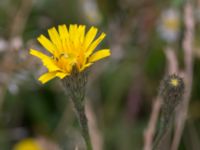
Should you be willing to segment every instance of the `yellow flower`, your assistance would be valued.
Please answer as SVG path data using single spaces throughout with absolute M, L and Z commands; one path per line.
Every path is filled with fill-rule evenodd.
M 43 47 L 50 53 L 50 56 L 44 54 L 36 50 L 32 49 L 30 50 L 30 54 L 34 55 L 42 60 L 43 64 L 48 70 L 48 72 L 42 75 L 39 79 L 43 84 L 52 79 L 58 76 L 61 80 L 67 76 L 71 75 L 72 71 L 74 67 L 80 72 L 84 70 L 90 66 L 95 62 L 110 55 L 110 49 L 102 49 L 98 51 L 94 52 L 94 51 L 99 44 L 104 38 L 106 36 L 105 33 L 101 33 L 99 37 L 95 39 L 98 29 L 92 26 L 86 34 L 85 31 L 86 25 L 70 25 L 68 30 L 66 25 L 58 25 L 58 32 L 55 27 L 48 30 L 48 35 L 49 33 L 50 40 L 43 35 L 38 36 L 38 40 Z
M 176 78 L 172 78 L 170 82 L 172 86 L 176 87 L 177 85 L 178 87 L 179 82 L 180 81 Z
M 42 149 L 35 140 L 31 138 L 26 138 L 28 139 L 25 139 L 21 141 L 14 146 L 13 150 L 42 150 Z

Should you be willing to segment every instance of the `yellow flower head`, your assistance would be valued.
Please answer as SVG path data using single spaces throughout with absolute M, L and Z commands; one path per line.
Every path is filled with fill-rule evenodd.
M 26 138 L 28 139 L 25 139 L 21 141 L 14 146 L 13 150 L 42 150 L 42 149 L 39 145 L 35 140 L 31 138 Z
M 49 33 L 50 40 L 43 35 L 38 36 L 38 40 L 43 47 L 50 53 L 50 56 L 44 54 L 36 50 L 32 49 L 30 50 L 30 54 L 34 55 L 42 60 L 43 64 L 48 70 L 48 72 L 42 75 L 39 79 L 43 84 L 52 79 L 58 76 L 61 80 L 67 76 L 71 75 L 72 71 L 74 67 L 80 72 L 84 70 L 95 62 L 110 55 L 110 49 L 102 49 L 96 52 L 94 52 L 95 49 L 104 38 L 106 36 L 103 32 L 99 37 L 95 39 L 98 29 L 92 26 L 86 34 L 85 31 L 86 25 L 70 25 L 68 30 L 66 25 L 58 25 L 58 32 L 55 27 L 48 30 L 48 35 Z

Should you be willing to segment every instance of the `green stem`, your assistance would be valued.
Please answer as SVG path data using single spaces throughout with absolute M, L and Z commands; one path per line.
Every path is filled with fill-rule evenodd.
M 167 116 L 163 114 L 162 115 L 161 120 L 161 124 L 160 129 L 157 136 L 156 137 L 155 141 L 153 145 L 153 150 L 161 150 L 165 149 L 167 145 L 165 145 L 170 135 L 171 128 L 172 118 L 174 117 L 170 116 Z
M 77 117 L 81 128 L 81 132 L 86 144 L 87 148 L 87 150 L 92 150 L 92 146 L 90 137 L 89 132 L 87 117 L 86 117 L 84 105 L 83 104 L 79 104 L 81 103 L 76 101 L 77 100 L 73 100 L 74 105 Z
M 79 122 L 79 124 L 81 128 L 81 132 L 86 144 L 87 150 L 93 150 L 92 147 L 91 140 L 90 138 L 88 125 L 87 118 L 85 112 L 85 100 L 84 102 L 85 94 L 85 88 L 87 80 L 87 72 L 81 73 L 80 73 L 75 69 L 74 68 L 72 75 L 68 77 L 63 80 L 63 84 L 64 86 L 68 92 L 74 106 L 75 111 Z

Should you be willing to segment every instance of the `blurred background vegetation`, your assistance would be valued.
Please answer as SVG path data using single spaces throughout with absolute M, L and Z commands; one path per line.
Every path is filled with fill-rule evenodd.
M 144 141 L 144 132 L 147 127 L 152 109 L 152 105 L 157 95 L 160 82 L 164 75 L 168 74 L 165 49 L 171 48 L 177 56 L 178 66 L 180 70 L 185 67 L 183 49 L 182 44 L 185 30 L 184 21 L 184 7 L 187 0 L 171 0 L 167 1 L 159 0 L 142 0 L 138 1 L 132 0 L 1 0 L 0 3 L 0 150 L 9 150 L 13 149 L 14 145 L 28 138 L 38 142 L 45 147 L 41 150 L 51 150 L 63 149 L 70 150 L 77 146 L 81 149 L 83 146 L 83 141 L 80 135 L 79 128 L 75 115 L 72 109 L 71 104 L 58 80 L 54 80 L 45 85 L 40 84 L 37 79 L 45 70 L 39 61 L 29 55 L 29 47 L 42 49 L 36 40 L 39 35 L 43 34 L 47 35 L 47 28 L 61 24 L 86 24 L 88 27 L 95 26 L 99 28 L 101 32 L 107 33 L 107 37 L 102 46 L 110 48 L 112 55 L 104 61 L 96 63 L 90 70 L 89 81 L 87 89 L 87 97 L 90 107 L 90 112 L 95 123 L 95 129 L 94 134 L 98 133 L 96 143 L 102 150 L 139 150 L 143 149 Z M 192 90 L 187 118 L 179 147 L 180 150 L 200 150 L 200 145 L 200 53 L 200 0 L 190 0 L 193 8 L 195 26 L 193 48 L 193 81 Z

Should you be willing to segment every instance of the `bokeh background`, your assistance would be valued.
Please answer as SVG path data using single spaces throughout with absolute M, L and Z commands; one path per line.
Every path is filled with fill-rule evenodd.
M 101 32 L 105 32 L 108 35 L 101 46 L 110 48 L 112 55 L 104 60 L 97 63 L 90 68 L 89 81 L 87 87 L 87 113 L 91 122 L 93 144 L 95 145 L 95 150 L 141 150 L 144 146 L 144 134 L 147 129 L 152 110 L 152 107 L 157 96 L 160 82 L 164 76 L 170 72 L 168 68 L 170 65 L 169 57 L 179 64 L 171 71 L 176 71 L 178 66 L 178 72 L 184 76 L 185 60 L 188 56 L 184 52 L 183 42 L 186 35 L 187 27 L 185 24 L 185 8 L 188 1 L 184 0 L 171 0 L 167 1 L 159 0 L 142 0 L 138 1 L 134 0 L 1 0 L 0 3 L 0 150 L 13 150 L 17 143 L 21 143 L 27 146 L 26 150 L 39 150 L 34 142 L 43 147 L 41 150 L 57 150 L 61 149 L 72 150 L 76 147 L 81 150 L 84 146 L 79 127 L 71 104 L 58 79 L 49 82 L 48 84 L 43 85 L 36 79 L 46 70 L 42 66 L 40 61 L 29 54 L 29 48 L 43 49 L 38 43 L 36 39 L 41 34 L 47 35 L 47 29 L 60 24 L 85 24 L 89 27 L 94 26 L 98 27 Z M 192 63 L 190 68 L 192 73 L 192 85 L 188 108 L 188 113 L 178 150 L 200 150 L 200 144 L 200 35 L 200 0 L 189 0 L 192 9 L 194 28 L 191 36 L 192 40 Z

